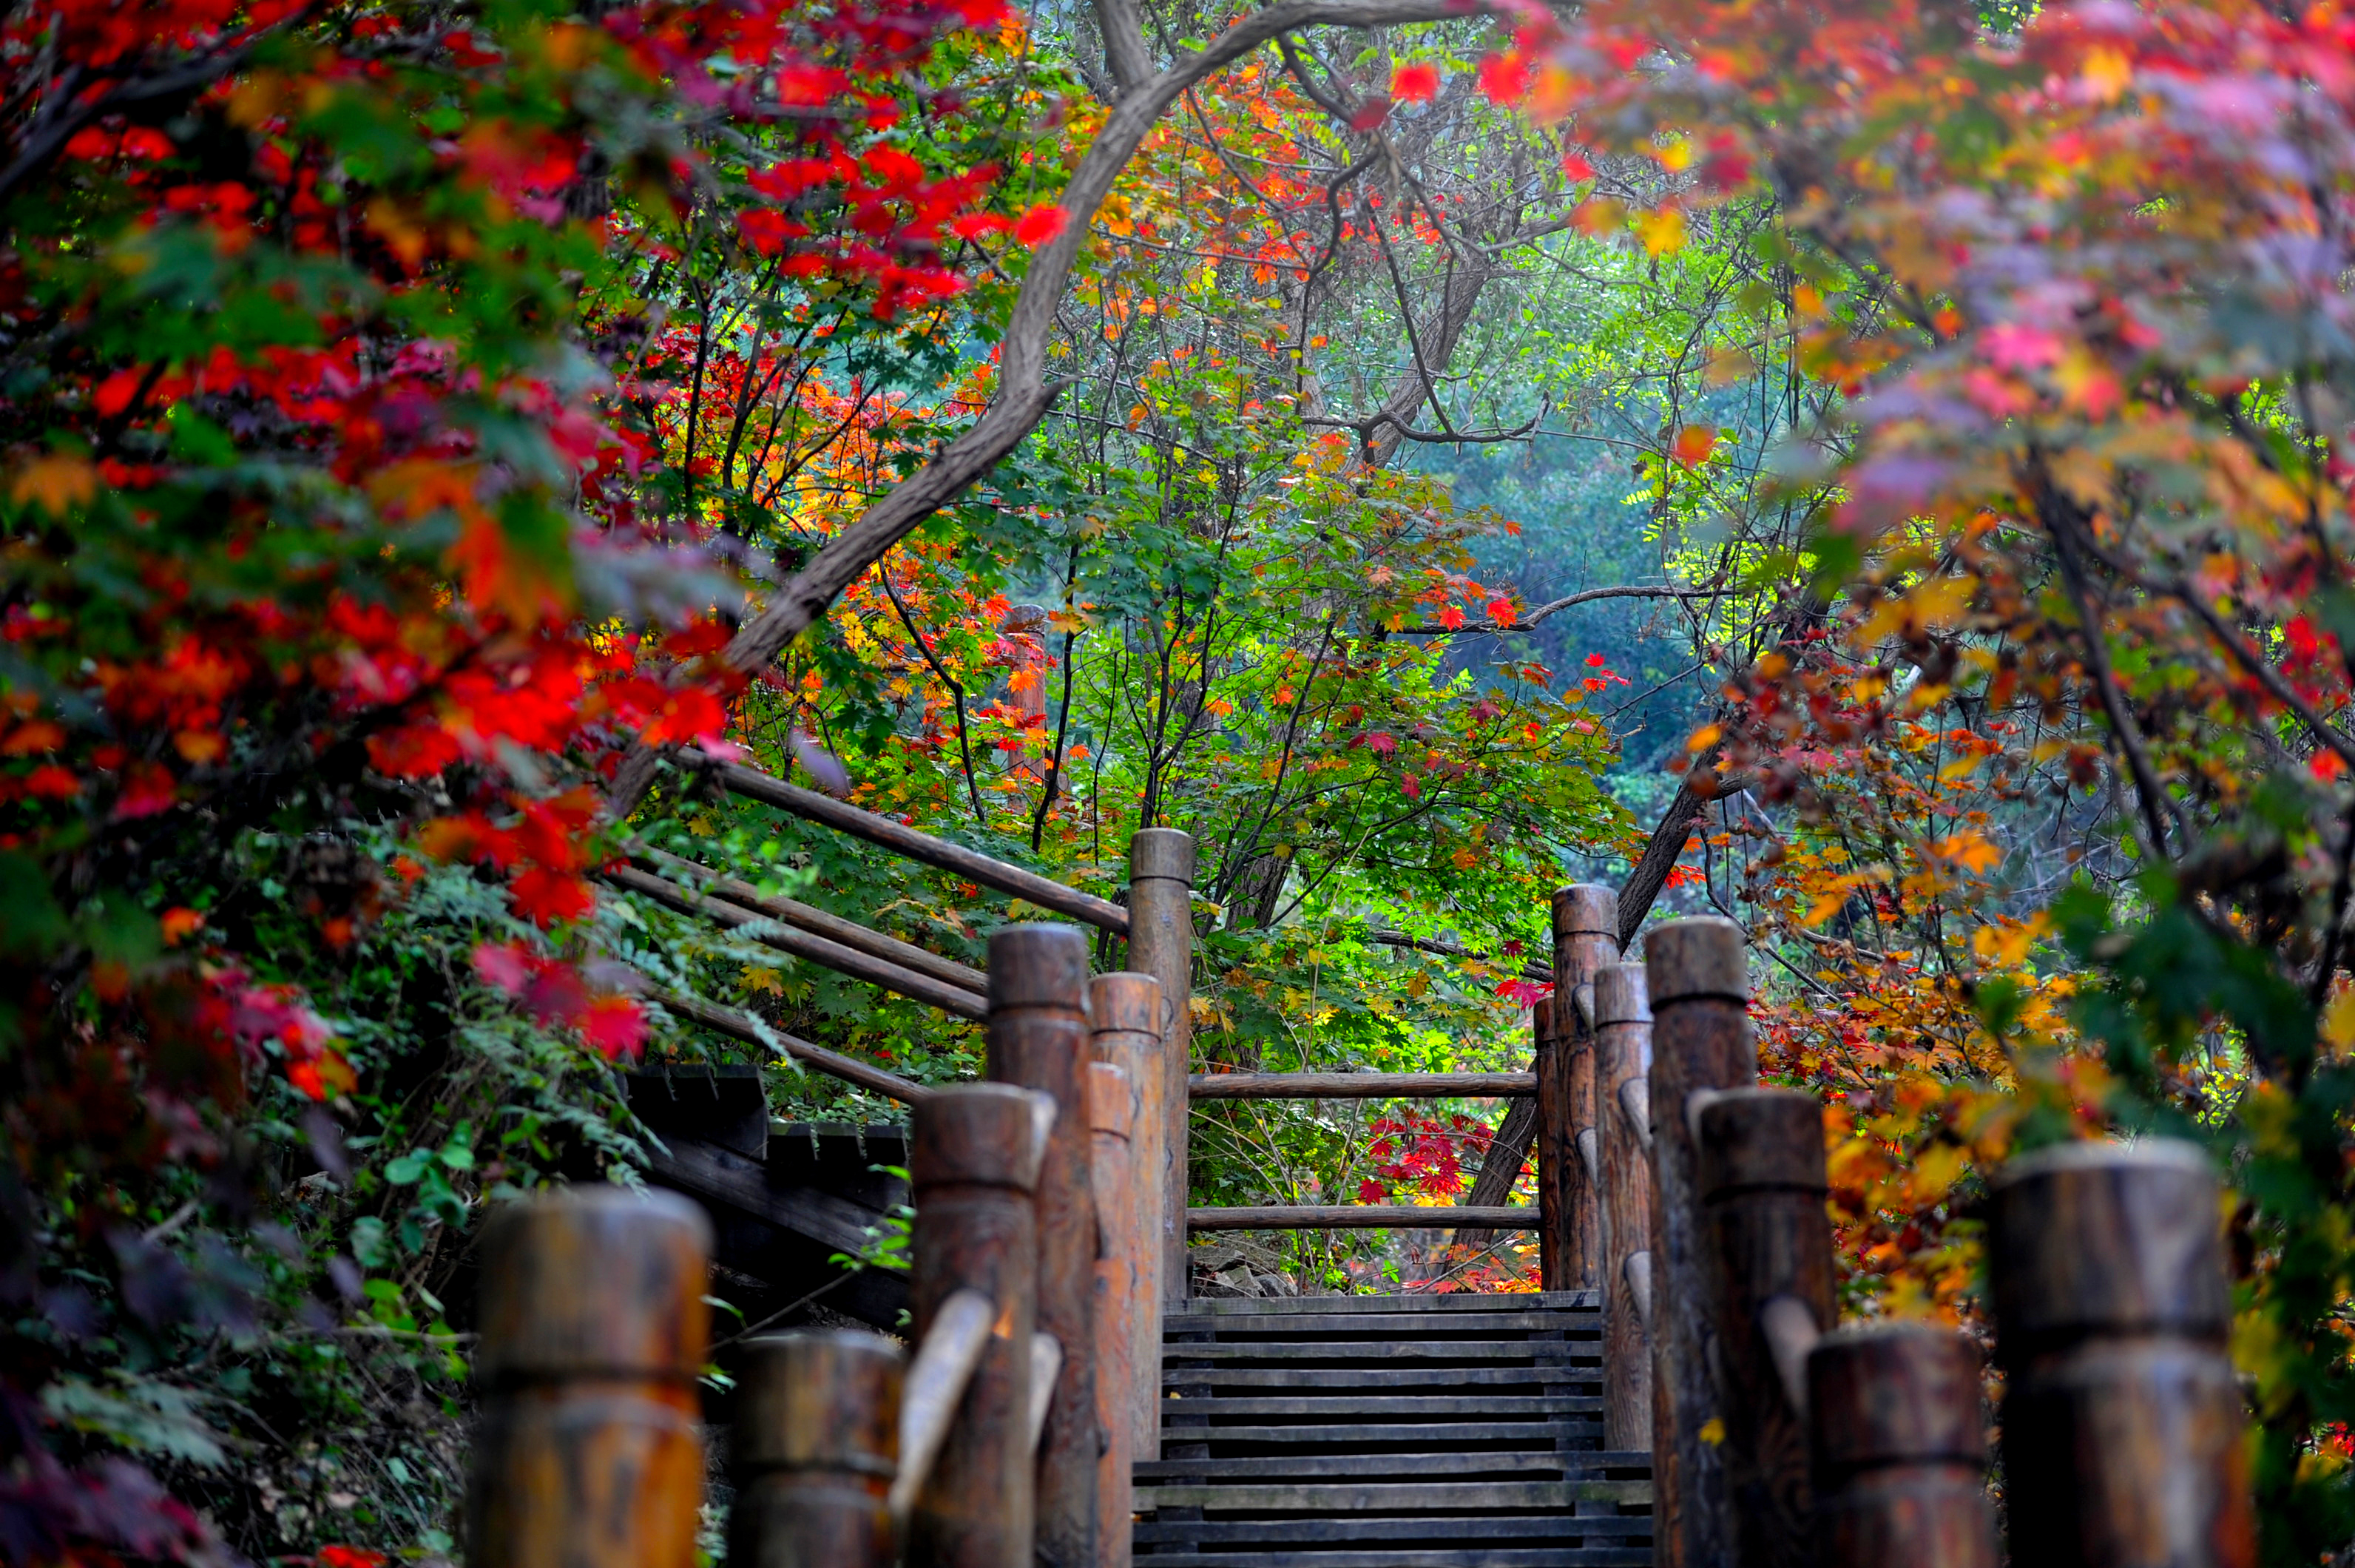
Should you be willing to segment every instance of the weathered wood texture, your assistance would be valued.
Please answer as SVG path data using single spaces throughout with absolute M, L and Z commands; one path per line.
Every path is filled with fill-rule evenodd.
M 911 1169 L 917 1217 L 913 1235 L 912 1330 L 921 1342 L 945 1303 L 960 1290 L 976 1291 L 996 1307 L 992 1333 L 911 1519 L 905 1556 L 911 1568 L 1029 1568 L 1033 1554 L 1035 1488 L 1033 1463 L 1025 1440 L 1029 1420 L 1028 1381 L 1038 1273 L 1034 1195 L 1040 1153 L 1036 1133 L 1040 1108 L 1034 1093 L 1009 1085 L 977 1084 L 943 1092 L 914 1112 Z
M 1977 1353 L 1962 1335 L 1927 1324 L 1901 1322 L 1840 1330 L 1819 1341 L 1806 1363 L 1816 1510 L 1815 1540 L 1820 1568 L 1999 1568 L 1993 1509 L 1986 1487 L 1986 1443 Z
M 1540 1286 L 1547 1291 L 1577 1287 L 1578 1238 L 1575 1219 L 1576 1154 L 1572 1129 L 1568 1063 L 1556 1018 L 1557 1001 L 1563 1011 L 1571 1011 L 1570 993 L 1558 990 L 1555 997 L 1541 999 L 1531 1009 L 1537 1127 L 1535 1147 Z
M 1108 1568 L 1124 1568 L 1129 1559 L 1137 1373 L 1131 1328 L 1141 1309 L 1154 1305 L 1139 1293 L 1135 1261 L 1139 1251 L 1131 1180 L 1135 1097 L 1127 1071 L 1114 1062 L 1090 1062 L 1090 1109 L 1092 1142 L 1092 1189 L 1097 1208 L 1100 1251 L 1093 1266 L 1096 1411 L 1102 1437 L 1097 1478 L 1098 1561 Z
M 1603 1259 L 1600 1194 L 1583 1150 L 1597 1146 L 1597 1078 L 1591 1016 L 1593 983 L 1601 967 L 1620 959 L 1618 894 L 1600 884 L 1580 884 L 1558 890 L 1551 900 L 1555 1000 L 1553 1023 L 1563 1072 L 1568 1145 L 1560 1157 L 1567 1170 L 1571 1242 L 1562 1253 L 1559 1288 L 1599 1288 Z
M 1535 1230 L 1540 1225 L 1539 1211 L 1533 1207 L 1426 1207 L 1375 1205 L 1321 1205 L 1242 1208 L 1192 1208 L 1186 1211 L 1186 1225 L 1190 1232 L 1233 1230 L 1324 1229 L 1443 1229 L 1476 1226 L 1489 1230 L 1508 1229 Z
M 828 1330 L 754 1340 L 746 1349 L 730 1450 L 735 1496 L 730 1513 L 729 1562 L 743 1568 L 889 1568 L 896 1554 L 886 1498 L 897 1467 L 899 1419 L 905 1358 L 894 1343 L 872 1334 Z
M 1764 1328 L 1769 1303 L 1787 1297 L 1805 1309 L 1818 1335 L 1834 1324 L 1833 1264 L 1821 1104 L 1814 1096 L 1791 1090 L 1752 1088 L 1727 1091 L 1707 1101 L 1698 1117 L 1698 1181 L 1713 1279 L 1711 1303 L 1718 1349 L 1713 1360 L 1725 1439 L 1722 1447 L 1733 1518 L 1736 1560 L 1746 1568 L 1806 1568 L 1814 1560 L 1813 1504 L 1806 1422 L 1787 1394 Z
M 681 912 L 698 915 L 728 929 L 751 927 L 747 933 L 765 945 L 925 1003 L 954 1015 L 978 1020 L 986 1015 L 982 999 L 967 989 L 915 971 L 722 899 L 717 898 L 631 866 L 616 866 L 598 873 L 612 884 L 641 894 Z
M 1629 1275 L 1648 1270 L 1651 1191 L 1649 1157 L 1625 1111 L 1625 1085 L 1646 1085 L 1650 1069 L 1650 1014 L 1642 965 L 1614 964 L 1601 966 L 1594 978 L 1597 1038 L 1594 1049 L 1601 1149 L 1604 1261 L 1599 1285 L 1604 1296 L 1604 1445 L 1616 1450 L 1648 1450 L 1652 1442 L 1651 1366 L 1642 1319 L 1633 1295 Z M 1629 1260 L 1639 1254 L 1646 1260 L 1631 1271 Z
M 2188 1143 L 2155 1139 L 2132 1147 L 2073 1144 L 2028 1156 L 2001 1168 L 1992 1184 L 1988 1255 L 2000 1361 L 2007 1378 L 2002 1429 L 2010 1550 L 2017 1568 L 2241 1568 L 2256 1561 L 2243 1402 L 2224 1345 L 2231 1320 L 2216 1179 L 2203 1154 Z
M 1187 1141 L 1189 1110 L 1190 1006 L 1194 941 L 1191 901 L 1197 854 L 1191 837 L 1177 829 L 1151 828 L 1138 831 L 1130 841 L 1129 967 L 1153 976 L 1160 982 L 1166 1022 L 1163 1028 L 1160 1240 L 1164 1256 L 1157 1284 L 1164 1302 L 1189 1295 L 1185 1216 L 1190 1195 Z
M 1700 1233 L 1696 1149 L 1685 1106 L 1694 1093 L 1755 1085 L 1756 1054 L 1747 1014 L 1747 978 L 1742 932 L 1729 920 L 1700 918 L 1666 923 L 1646 938 L 1646 990 L 1654 1014 L 1650 1100 L 1653 1139 L 1653 1200 L 1651 1220 L 1652 1366 L 1654 1398 L 1653 1477 L 1660 1522 L 1655 1557 L 1662 1568 L 1722 1568 L 1732 1563 L 1733 1541 L 1721 1445 L 1704 1440 L 1703 1428 L 1721 1416 L 1710 1371 L 1714 1338 L 1708 1309 L 1710 1289 L 1706 1240 Z
M 682 748 L 680 760 L 707 772 L 730 791 L 831 827 L 912 859 L 1008 893 L 1040 908 L 1124 936 L 1129 935 L 1129 913 L 1117 905 L 830 797 L 782 781 L 739 764 L 719 763 L 692 748 Z
M 1131 1448 L 1139 1458 L 1157 1456 L 1160 1321 L 1165 1260 L 1162 1172 L 1169 1127 L 1163 1105 L 1167 1084 L 1163 1062 L 1163 1005 L 1160 983 L 1150 975 L 1130 972 L 1095 976 L 1090 987 L 1095 1058 L 1120 1067 L 1127 1076 L 1130 1102 L 1127 1138 L 1126 1196 L 1114 1202 L 1099 1196 L 1099 1215 L 1117 1210 L 1124 1218 L 1118 1253 L 1126 1260 L 1119 1308 L 1130 1368 L 1127 1418 Z
M 988 943 L 989 1018 L 986 1033 L 986 1072 L 993 1081 L 1021 1085 L 1050 1096 L 1059 1112 L 1048 1136 L 1036 1189 L 1038 1235 L 1037 1330 L 1054 1339 L 1062 1354 L 1038 1452 L 1036 1552 L 1045 1568 L 1089 1568 L 1096 1557 L 1098 1430 L 1094 1381 L 1094 1264 L 1100 1249 L 1090 1176 L 1092 1159 L 1088 1081 L 1093 1042 L 1086 1008 L 1090 942 L 1076 926 L 1019 923 L 994 932 Z
M 680 856 L 649 846 L 636 846 L 631 853 L 640 864 L 687 885 L 885 961 L 982 996 L 986 994 L 986 976 L 981 971 L 797 900 L 762 894 L 758 888 Z
M 1528 1094 L 1538 1088 L 1535 1072 L 1387 1073 L 1226 1073 L 1194 1074 L 1188 1083 L 1194 1101 L 1252 1099 L 1369 1099 L 1481 1097 Z
M 696 1382 L 707 1349 L 709 1225 L 691 1202 L 676 1195 L 588 1186 L 513 1205 L 494 1215 L 483 1232 L 476 1375 L 485 1403 L 475 1439 L 469 1502 L 469 1563 L 477 1568 L 693 1568 L 705 1473 Z

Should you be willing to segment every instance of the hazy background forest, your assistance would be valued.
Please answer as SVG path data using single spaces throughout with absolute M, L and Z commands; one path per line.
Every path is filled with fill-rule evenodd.
M 13 1561 L 372 1562 L 453 1552 L 474 1234 L 487 1207 L 554 1179 L 637 1179 L 649 1150 L 613 1068 L 757 1061 L 778 1119 L 885 1124 L 900 1107 L 698 1028 L 652 997 L 687 991 L 928 1083 L 979 1072 L 980 1029 L 794 960 L 602 880 L 627 855 L 665 849 L 972 964 L 1018 904 L 710 787 L 681 748 L 727 754 L 1111 898 L 1138 827 L 1180 827 L 1199 841 L 1196 1070 L 1487 1070 L 1524 1065 L 1555 887 L 1664 874 L 1652 916 L 1717 912 L 1749 929 L 1765 1076 L 1824 1098 L 1846 1310 L 1979 1322 L 1977 1195 L 2005 1154 L 2064 1139 L 2169 1131 L 2207 1142 L 2232 1180 L 2236 1303 L 2269 1561 L 2308 1563 L 2350 1540 L 2350 891 L 2349 467 L 2355 37 L 2332 12 L 2186 5 L 1464 7 L 1432 0 L 1285 0 L 1268 10 L 920 1 L 327 5 L 176 1 L 0 14 L 0 421 L 5 428 L 0 720 L 0 1549 Z M 1487 1166 L 1502 1104 L 1220 1101 L 1195 1113 L 1195 1203 L 1459 1202 Z M 1533 1288 L 1533 1260 L 1508 1245 L 1451 1255 L 1421 1233 L 1307 1232 L 1204 1245 L 1234 1289 Z

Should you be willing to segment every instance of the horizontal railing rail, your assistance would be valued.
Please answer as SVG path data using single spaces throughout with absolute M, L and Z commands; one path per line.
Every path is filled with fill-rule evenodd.
M 623 866 L 605 869 L 600 875 L 613 885 L 638 893 L 681 912 L 698 915 L 730 929 L 754 927 L 746 933 L 765 944 L 966 1019 L 979 1021 L 986 1019 L 986 1003 L 978 994 L 781 922 L 773 916 L 692 889 L 634 867 Z
M 632 854 L 641 866 L 714 897 L 722 899 L 877 958 L 982 996 L 987 986 L 983 972 L 922 947 L 796 900 L 763 894 L 756 887 L 686 858 L 653 847 L 636 846 Z
M 918 861 L 1009 894 L 1046 910 L 1126 938 L 1131 929 L 1128 912 L 1116 904 L 824 795 L 792 784 L 741 764 L 719 762 L 692 749 L 683 749 L 680 761 L 705 771 L 726 789 L 839 830 Z
M 1321 1205 L 1187 1209 L 1186 1224 L 1189 1232 L 1292 1229 L 1441 1229 L 1465 1227 L 1533 1230 L 1541 1222 L 1539 1210 L 1528 1206 L 1427 1207 L 1395 1205 Z
M 1211 1073 L 1192 1075 L 1188 1080 L 1190 1098 L 1196 1101 L 1261 1099 L 1364 1099 L 1490 1097 L 1534 1093 L 1537 1076 L 1528 1072 L 1449 1073 Z
M 707 1028 L 768 1051 L 779 1050 L 809 1069 L 912 1106 L 926 1103 L 940 1091 L 806 1041 L 761 1023 L 741 1011 L 667 988 L 651 986 L 645 994 L 666 1008 Z

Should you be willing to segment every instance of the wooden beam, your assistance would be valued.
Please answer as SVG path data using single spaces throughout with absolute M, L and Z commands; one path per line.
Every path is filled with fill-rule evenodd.
M 858 1204 L 811 1189 L 771 1187 L 764 1165 L 715 1146 L 677 1139 L 667 1153 L 649 1148 L 649 1174 L 664 1184 L 741 1211 L 776 1227 L 814 1239 L 854 1255 L 869 1243 L 868 1229 L 875 1218 Z
M 1443 1229 L 1474 1225 L 1490 1229 L 1535 1230 L 1540 1222 L 1535 1207 L 1429 1207 L 1364 1205 L 1323 1205 L 1289 1207 L 1190 1208 L 1186 1211 L 1187 1229 L 1196 1232 L 1289 1229 Z
M 986 1016 L 986 1004 L 978 995 L 789 925 L 723 900 L 710 897 L 634 867 L 613 867 L 599 874 L 616 887 L 642 894 L 681 912 L 698 915 L 731 929 L 758 925 L 750 934 L 766 945 L 977 1022 Z
M 780 1051 L 813 1070 L 913 1106 L 930 1101 L 939 1091 L 761 1024 L 743 1012 L 666 988 L 649 987 L 645 994 L 666 1008 L 707 1028 L 768 1051 Z
M 690 747 L 679 752 L 680 761 L 706 771 L 728 790 L 857 837 L 904 857 L 1006 892 L 1041 908 L 1126 937 L 1130 924 L 1127 912 L 1120 906 L 818 793 L 796 786 L 737 763 L 720 763 Z
M 1532 1072 L 1446 1073 L 1230 1073 L 1195 1074 L 1188 1079 L 1190 1097 L 1195 1101 L 1255 1099 L 1361 1099 L 1487 1097 L 1529 1094 L 1536 1088 Z
M 700 891 L 879 958 L 982 996 L 986 994 L 986 977 L 982 972 L 923 948 L 794 900 L 762 895 L 757 888 L 687 859 L 643 845 L 632 851 L 634 859 Z

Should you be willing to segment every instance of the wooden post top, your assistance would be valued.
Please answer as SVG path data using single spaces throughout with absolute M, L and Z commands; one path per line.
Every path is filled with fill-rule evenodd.
M 742 1390 L 732 1442 L 732 1458 L 741 1472 L 774 1469 L 844 1470 L 891 1479 L 898 1472 L 900 1405 L 906 1357 L 898 1346 L 876 1334 L 833 1329 L 763 1338 L 747 1344 L 740 1386 Z
M 1011 1084 L 973 1083 L 944 1089 L 914 1110 L 911 1165 L 911 1185 L 919 1190 L 933 1186 L 995 1186 L 1028 1193 L 1035 1189 L 1045 1140 L 1038 1135 L 1042 1095 Z
M 1191 885 L 1196 872 L 1196 844 L 1191 835 L 1174 828 L 1150 828 L 1139 830 L 1131 837 L 1129 852 L 1131 880 L 1172 880 Z
M 1842 1328 L 1820 1340 L 1807 1357 L 1806 1374 L 1814 1457 L 1819 1475 L 1831 1477 L 1893 1464 L 1949 1463 L 1983 1468 L 1987 1455 L 1977 1349 L 1960 1333 L 1922 1321 L 1893 1321 Z
M 1089 977 L 1089 938 L 1078 926 L 1051 923 L 1027 923 L 1003 926 L 989 936 L 987 947 L 988 1002 L 992 1009 L 1034 1007 L 1052 1008 L 1084 1013 L 1087 1006 Z
M 1697 1119 L 1699 1190 L 1705 1203 L 1744 1190 L 1779 1189 L 1822 1193 L 1828 1189 L 1821 1104 L 1812 1096 L 1799 1091 L 1772 1088 L 1747 1088 L 1711 1093 L 1700 1104 Z
M 1604 965 L 1597 971 L 1594 981 L 1595 1010 L 1598 1027 L 1624 1023 L 1648 1023 L 1651 1019 L 1645 964 L 1622 963 Z
M 1553 1018 L 1555 1008 L 1554 997 L 1539 997 L 1532 1005 L 1533 1039 L 1541 1044 L 1556 1038 Z
M 1093 1028 L 1097 1032 L 1125 1031 L 1158 1036 L 1162 1029 L 1163 1006 L 1160 981 L 1152 975 L 1129 971 L 1095 976 L 1089 985 L 1089 1004 Z
M 712 1244 L 711 1226 L 697 1204 L 675 1193 L 588 1185 L 554 1191 L 504 1207 L 492 1216 L 483 1231 L 477 1375 L 487 1387 L 551 1378 L 614 1376 L 691 1381 L 700 1371 L 708 1333 L 708 1259 Z
M 1619 929 L 1616 891 L 1602 884 L 1577 884 L 1560 888 L 1551 895 L 1551 924 L 1557 939 L 1573 934 L 1605 934 L 1616 942 Z
M 1749 994 L 1744 933 L 1741 925 L 1721 917 L 1704 916 L 1668 922 L 1647 933 L 1645 943 L 1646 993 L 1654 1008 L 1686 999 L 1716 998 L 1747 1002 Z
M 2054 1343 L 2093 1334 L 2172 1332 L 2221 1341 L 2230 1327 L 2231 1307 L 2222 1234 L 2219 1187 L 2212 1165 L 2198 1147 L 2180 1140 L 2153 1139 L 2132 1146 L 2082 1142 L 2040 1151 L 2006 1163 L 1990 1181 L 1989 1267 L 1997 1317 L 1998 1355 L 2013 1366 Z

